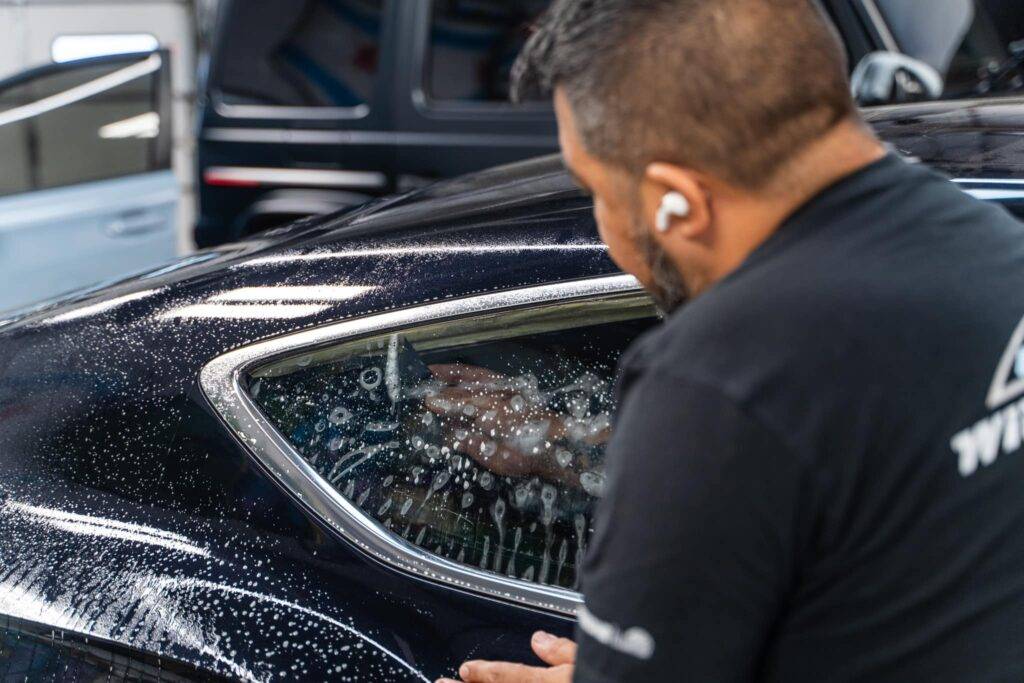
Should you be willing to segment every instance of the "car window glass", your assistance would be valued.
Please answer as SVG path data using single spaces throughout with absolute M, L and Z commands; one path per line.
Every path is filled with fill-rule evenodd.
M 550 5 L 550 0 L 434 0 L 431 17 L 427 83 L 428 96 L 436 100 L 507 102 L 509 98 L 510 70 L 529 33 L 534 20 Z
M 217 69 L 217 86 L 225 104 L 350 108 L 370 105 L 380 58 L 380 40 L 383 18 L 383 0 L 267 0 L 255 12 L 249 3 L 234 2 L 224 27 Z
M 156 90 L 161 57 L 152 55 L 141 61 L 122 61 L 75 67 L 48 73 L 0 91 L 0 149 L 4 149 L 4 161 L 0 166 L 0 195 L 69 185 L 144 172 L 167 167 L 167 160 L 156 153 L 156 142 L 161 126 Z
M 934 67 L 945 79 L 945 99 L 954 99 L 1020 91 L 1024 84 L 1024 74 L 1011 58 L 1011 44 L 1024 38 L 1024 21 L 1015 5 L 997 0 L 934 0 L 928 3 L 909 3 L 902 0 L 868 0 L 876 3 L 901 51 Z
M 614 368 L 623 349 L 657 320 L 647 297 L 633 296 L 485 315 L 466 320 L 436 324 L 348 343 L 265 366 L 248 376 L 248 391 L 276 428 L 338 493 L 399 540 L 463 565 L 539 584 L 573 589 L 591 531 L 591 512 L 604 487 L 604 449 L 612 427 Z

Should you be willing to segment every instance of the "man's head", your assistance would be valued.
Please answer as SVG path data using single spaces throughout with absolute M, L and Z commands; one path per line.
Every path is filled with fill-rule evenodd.
M 597 224 L 612 256 L 623 269 L 635 275 L 670 309 L 728 273 L 785 218 L 785 203 L 797 203 L 817 179 L 797 162 L 805 151 L 845 124 L 871 140 L 860 128 L 848 87 L 845 53 L 830 24 L 810 0 L 555 0 L 514 68 L 514 97 L 519 100 L 554 91 L 564 161 L 583 187 L 594 195 Z M 668 193 L 682 194 L 690 208 L 685 216 L 672 215 L 668 232 L 656 230 L 656 216 Z M 752 218 L 773 218 L 772 204 L 777 215 L 771 225 L 748 225 Z

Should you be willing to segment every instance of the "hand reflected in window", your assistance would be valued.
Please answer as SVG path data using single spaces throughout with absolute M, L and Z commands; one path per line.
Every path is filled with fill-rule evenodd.
M 575 417 L 549 408 L 550 393 L 539 390 L 535 379 L 528 376 L 512 378 L 478 366 L 455 364 L 429 366 L 434 376 L 444 384 L 436 395 L 425 397 L 424 404 L 427 409 L 444 418 L 447 441 L 452 448 L 471 457 L 482 466 L 497 475 L 520 477 L 537 476 L 577 487 L 587 488 L 588 481 L 581 482 L 580 470 L 590 470 L 595 465 L 579 451 L 605 444 L 610 434 L 607 416 Z

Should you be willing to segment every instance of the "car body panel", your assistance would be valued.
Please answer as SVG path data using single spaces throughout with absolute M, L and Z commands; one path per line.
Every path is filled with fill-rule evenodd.
M 349 542 L 278 485 L 205 397 L 199 382 L 202 369 L 221 355 L 258 342 L 361 317 L 486 294 L 618 274 L 594 229 L 589 200 L 575 189 L 555 157 L 457 179 L 337 216 L 306 221 L 10 317 L 0 325 L 0 613 L 60 632 L 67 643 L 89 639 L 194 666 L 193 674 L 257 680 L 285 677 L 315 680 L 350 677 L 380 680 L 432 680 L 472 657 L 534 661 L 528 650 L 529 634 L 537 627 L 568 636 L 573 621 L 557 614 L 438 583 L 384 564 Z M 965 117 L 948 111 L 948 129 L 906 109 L 876 116 L 874 122 L 898 148 L 962 177 L 998 177 L 1003 188 L 1024 179 L 1024 169 L 1014 162 L 1012 127 L 1024 130 L 1023 104 L 1007 109 L 983 105 Z M 340 300 L 324 294 L 339 286 L 361 288 L 358 295 Z M 965 123 L 1001 117 L 991 131 Z M 965 144 L 973 155 L 974 164 L 956 162 Z M 928 125 L 927 140 L 919 143 L 911 130 Z M 942 147 L 947 131 L 953 150 Z
M 391 208 L 391 230 L 365 229 L 355 220 L 225 250 L 177 270 L 158 272 L 28 314 L 0 328 L 0 498 L 0 613 L 149 650 L 228 676 L 262 680 L 287 669 L 301 655 L 303 677 L 325 679 L 343 664 L 365 672 L 366 650 L 377 652 L 381 680 L 432 680 L 469 656 L 526 658 L 529 633 L 539 627 L 567 633 L 571 622 L 560 617 L 473 596 L 395 571 L 355 550 L 293 503 L 223 427 L 198 388 L 199 371 L 206 363 L 237 345 L 320 324 L 428 300 L 545 283 L 557 269 L 567 280 L 615 272 L 593 233 L 585 202 L 574 193 L 568 209 L 563 192 L 532 210 L 538 229 L 522 235 L 523 214 L 509 209 L 504 221 L 481 204 L 437 198 L 465 216 L 428 235 L 407 226 L 413 205 Z M 356 282 L 371 288 L 362 298 L 325 305 L 314 314 L 292 317 L 287 304 L 238 302 L 237 298 L 284 283 L 317 287 Z M 321 625 L 279 638 L 264 631 L 277 614 L 279 620 Z

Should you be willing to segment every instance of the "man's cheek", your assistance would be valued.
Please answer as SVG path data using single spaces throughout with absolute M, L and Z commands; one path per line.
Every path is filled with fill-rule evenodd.
M 625 238 L 614 244 L 609 244 L 609 255 L 613 262 L 623 271 L 636 277 L 642 285 L 648 286 L 651 280 L 650 268 L 634 245 Z
M 614 253 L 621 253 L 624 246 L 628 245 L 628 241 L 627 237 L 621 229 L 621 222 L 616 220 L 614 213 L 608 210 L 606 206 L 598 202 L 595 206 L 594 214 L 599 236 L 612 253 L 614 258 Z
M 627 231 L 623 230 L 618 230 L 613 222 L 598 218 L 598 229 L 599 235 L 604 243 L 608 248 L 609 257 L 619 268 L 644 280 L 644 263 L 636 246 L 632 241 Z

